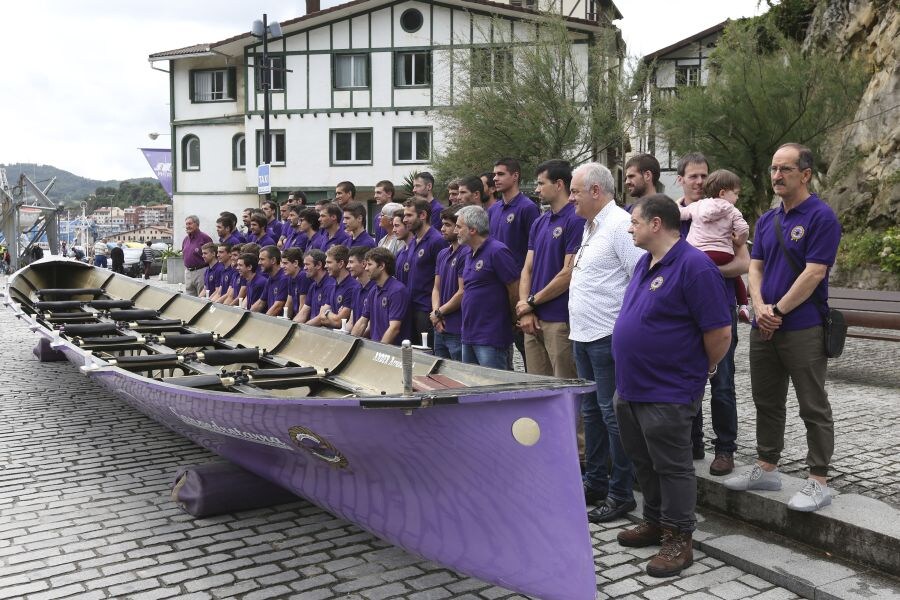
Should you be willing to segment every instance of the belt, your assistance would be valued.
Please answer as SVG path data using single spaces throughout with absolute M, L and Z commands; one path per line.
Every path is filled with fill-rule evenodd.
M 202 269 L 207 267 L 207 265 L 202 265 L 204 266 L 192 267 L 186 267 L 186 270 L 191 272 Z

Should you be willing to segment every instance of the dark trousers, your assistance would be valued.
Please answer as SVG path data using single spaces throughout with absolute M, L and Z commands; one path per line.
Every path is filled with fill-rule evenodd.
M 696 482 L 691 449 L 691 424 L 702 399 L 702 395 L 687 404 L 629 402 L 615 395 L 614 403 L 622 445 L 633 463 L 637 479 L 644 497 L 643 517 L 649 522 L 690 533 L 695 528 Z
M 434 332 L 433 325 L 429 317 L 430 313 L 414 310 L 412 313 L 412 321 L 413 339 L 411 340 L 413 345 L 422 345 L 422 333 L 428 333 L 428 347 L 434 349 Z
M 710 412 L 715 437 L 714 446 L 716 452 L 734 453 L 736 449 L 737 427 L 737 416 L 735 382 L 735 369 L 734 356 L 738 341 L 736 311 L 732 308 L 732 339 L 730 348 L 717 367 L 717 372 L 710 382 L 711 393 Z M 692 424 L 692 442 L 694 447 L 702 448 L 704 444 L 703 439 L 703 407 L 701 402 Z

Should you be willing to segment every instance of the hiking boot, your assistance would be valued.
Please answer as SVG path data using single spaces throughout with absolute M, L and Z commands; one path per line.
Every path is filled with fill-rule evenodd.
M 709 473 L 714 476 L 723 476 L 731 473 L 734 468 L 734 463 L 733 454 L 729 452 L 723 452 L 717 451 L 715 454 L 715 458 L 710 465 L 709 469 Z
M 621 546 L 630 547 L 646 547 L 656 545 L 660 545 L 662 541 L 662 528 L 657 524 L 647 521 L 643 521 L 633 528 L 619 532 L 617 536 L 617 541 Z
M 804 512 L 812 512 L 831 504 L 832 497 L 831 490 L 827 485 L 823 485 L 817 480 L 810 478 L 800 491 L 794 494 L 788 503 L 788 508 L 794 510 Z
M 775 491 L 780 490 L 782 486 L 778 470 L 768 471 L 763 470 L 759 464 L 754 464 L 751 469 L 731 478 L 725 480 L 723 484 L 727 489 L 735 491 L 760 490 L 764 490 Z
M 680 532 L 667 528 L 663 528 L 662 537 L 662 546 L 659 552 L 650 561 L 647 566 L 647 574 L 653 577 L 667 577 L 677 575 L 683 570 L 691 566 L 693 562 L 692 543 L 692 534 L 688 532 Z

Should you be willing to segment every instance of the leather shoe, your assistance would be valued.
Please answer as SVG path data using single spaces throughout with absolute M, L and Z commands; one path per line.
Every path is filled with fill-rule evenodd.
M 584 492 L 585 500 L 586 504 L 596 504 L 604 501 L 607 497 L 607 491 L 596 490 L 589 487 L 585 482 L 584 487 Z
M 733 454 L 728 452 L 716 452 L 715 458 L 710 465 L 709 469 L 709 473 L 714 476 L 721 476 L 729 474 L 734 470 L 734 463 Z
M 636 502 L 633 500 L 621 501 L 617 501 L 611 498 L 607 498 L 605 503 L 592 510 L 588 514 L 588 518 L 590 522 L 597 523 L 611 521 L 622 517 L 629 512 L 636 508 Z

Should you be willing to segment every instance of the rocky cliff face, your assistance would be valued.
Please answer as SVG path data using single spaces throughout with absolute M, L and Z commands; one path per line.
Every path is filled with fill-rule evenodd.
M 809 28 L 805 44 L 807 51 L 830 51 L 863 59 L 872 75 L 851 125 L 834 135 L 825 153 L 830 161 L 829 176 L 822 194 L 841 217 L 844 223 L 872 227 L 881 227 L 900 223 L 900 9 L 899 0 L 822 0 L 816 10 Z

